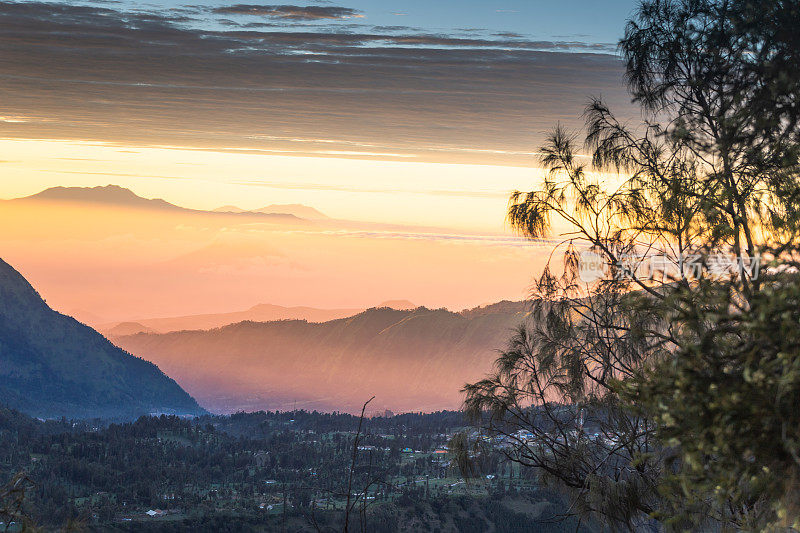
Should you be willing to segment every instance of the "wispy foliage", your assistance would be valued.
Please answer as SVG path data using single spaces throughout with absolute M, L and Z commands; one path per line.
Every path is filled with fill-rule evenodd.
M 641 3 L 620 44 L 631 95 L 642 108 L 642 123 L 634 127 L 619 122 L 599 98 L 587 105 L 583 146 L 576 136 L 557 127 L 542 150 L 543 182 L 534 192 L 512 194 L 508 216 L 511 225 L 530 238 L 543 238 L 565 227 L 562 268 L 546 268 L 535 285 L 529 323 L 520 328 L 496 361 L 496 373 L 464 388 L 466 410 L 488 435 L 497 436 L 509 459 L 532 468 L 573 496 L 574 512 L 603 517 L 611 527 L 655 527 L 654 518 L 675 529 L 706 526 L 762 528 L 774 525 L 797 525 L 797 434 L 796 405 L 800 398 L 800 345 L 795 340 L 800 183 L 800 47 L 795 29 L 800 21 L 800 5 L 781 1 L 648 0 Z M 604 278 L 596 280 L 581 279 L 581 252 L 596 253 L 606 266 Z M 715 258 L 732 257 L 734 268 L 721 270 Z

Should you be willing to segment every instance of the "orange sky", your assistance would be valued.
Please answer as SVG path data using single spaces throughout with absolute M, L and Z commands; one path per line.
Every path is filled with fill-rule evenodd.
M 523 299 L 532 273 L 539 268 L 547 249 L 512 237 L 432 228 L 337 221 L 284 223 L 214 214 L 171 212 L 52 202 L 5 203 L 0 210 L 0 223 L 5 229 L 0 240 L 4 258 L 24 274 L 53 307 L 71 314 L 96 315 L 96 322 L 245 309 L 258 303 L 328 307 L 369 307 L 391 298 L 406 298 L 420 305 L 459 309 L 504 299 Z
M 0 202 L 2 257 L 20 270 L 55 308 L 96 324 L 123 320 L 240 310 L 262 303 L 330 308 L 374 306 L 387 299 L 407 299 L 419 305 L 457 310 L 507 299 L 524 299 L 534 275 L 540 271 L 553 246 L 528 242 L 514 235 L 504 221 L 508 195 L 513 189 L 532 189 L 540 181 L 540 170 L 520 166 L 388 161 L 373 158 L 292 156 L 214 149 L 198 150 L 88 141 L 0 139 L 0 160 L 5 174 L 0 191 L 6 199 L 24 197 L 53 186 L 92 187 L 114 183 L 147 198 L 162 198 L 181 207 L 207 211 L 228 204 L 251 210 L 271 204 L 302 203 L 319 209 L 333 220 L 300 225 L 267 223 L 212 214 L 165 213 L 85 204 Z
M 112 183 L 129 188 L 141 196 L 163 198 L 180 206 L 208 210 L 231 204 L 249 210 L 272 204 L 301 203 L 313 206 L 334 218 L 415 225 L 426 225 L 484 231 L 502 231 L 508 194 L 516 188 L 528 188 L 538 180 L 538 172 L 528 167 L 395 161 L 377 159 L 284 155 L 215 149 L 161 148 L 85 141 L 0 139 L 0 164 L 4 177 L 0 185 L 0 197 L 7 199 L 30 195 L 52 186 L 94 186 Z
M 369 160 L 348 158 L 283 156 L 214 150 L 169 149 L 91 142 L 7 139 L 0 142 L 0 158 L 5 172 L 1 190 L 6 199 L 26 196 L 59 184 L 86 187 L 115 183 L 148 198 L 160 197 L 180 206 L 207 211 L 226 204 L 252 209 L 271 204 L 302 203 L 317 208 L 335 220 L 297 226 L 201 214 L 167 213 L 78 204 L 4 202 L 0 207 L 2 257 L 23 272 L 54 308 L 83 317 L 94 316 L 97 322 L 245 309 L 259 303 L 329 307 L 369 307 L 391 298 L 408 299 L 419 305 L 459 309 L 506 299 L 521 299 L 548 249 L 516 238 L 503 222 L 508 192 L 536 181 L 537 170 L 520 167 Z
M 145 198 L 161 198 L 179 206 L 206 211 L 228 204 L 251 210 L 271 204 L 307 204 L 336 221 L 297 226 L 223 217 L 56 204 L 0 203 L 0 255 L 27 276 L 55 308 L 107 320 L 239 310 L 260 303 L 330 307 L 366 307 L 394 297 L 433 307 L 463 308 L 504 299 L 521 299 L 552 248 L 515 239 L 504 223 L 508 195 L 513 189 L 531 190 L 541 179 L 535 167 L 538 147 L 557 122 L 576 131 L 582 126 L 581 113 L 589 95 L 600 95 L 624 118 L 629 109 L 622 81 L 622 68 L 609 43 L 547 41 L 488 34 L 478 39 L 442 35 L 388 36 L 378 26 L 345 33 L 331 20 L 312 30 L 283 21 L 269 31 L 228 29 L 221 23 L 192 25 L 171 11 L 127 11 L 125 5 L 52 5 L 33 2 L 0 6 L 0 199 L 20 198 L 54 186 L 90 187 L 117 184 Z M 208 11 L 198 8 L 188 19 L 208 17 Z

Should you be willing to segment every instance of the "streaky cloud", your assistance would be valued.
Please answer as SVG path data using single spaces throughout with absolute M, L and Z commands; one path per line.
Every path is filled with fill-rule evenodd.
M 119 6 L 0 2 L 0 56 L 5 67 L 0 75 L 3 91 L 0 109 L 4 137 L 93 140 L 145 146 L 159 145 L 212 149 L 230 147 L 270 154 L 316 155 L 322 157 L 370 157 L 440 162 L 534 165 L 536 151 L 548 129 L 558 122 L 571 129 L 583 126 L 580 117 L 588 95 L 599 95 L 623 114 L 631 107 L 625 93 L 622 64 L 606 44 L 576 41 L 532 41 L 509 36 L 484 37 L 421 33 L 413 29 L 362 27 L 338 32 L 335 19 L 319 19 L 319 27 L 299 29 L 295 21 L 270 18 L 263 29 L 191 27 L 185 16 L 195 8 L 169 11 L 126 11 Z M 341 141 L 313 147 L 290 140 L 316 138 Z M 367 149 L 369 143 L 380 144 L 380 149 Z
M 363 16 L 360 11 L 350 8 L 335 6 L 308 6 L 304 7 L 293 5 L 268 5 L 246 4 L 234 4 L 234 5 L 219 7 L 212 10 L 215 14 L 234 15 L 263 16 L 280 19 L 301 20 L 316 20 L 327 19 L 340 20 L 361 17 Z

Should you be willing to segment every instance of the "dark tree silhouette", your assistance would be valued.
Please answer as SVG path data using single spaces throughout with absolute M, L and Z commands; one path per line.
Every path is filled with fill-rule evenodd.
M 502 437 L 509 459 L 531 468 L 572 496 L 573 512 L 601 517 L 612 527 L 645 527 L 656 518 L 675 528 L 712 522 L 741 527 L 797 524 L 798 514 L 791 504 L 798 465 L 799 415 L 785 407 L 800 400 L 800 352 L 794 338 L 782 344 L 774 341 L 783 330 L 768 326 L 764 316 L 789 316 L 796 295 L 800 220 L 800 41 L 795 29 L 800 21 L 800 5 L 783 1 L 649 0 L 642 2 L 619 44 L 633 101 L 640 105 L 643 121 L 635 128 L 619 122 L 599 98 L 587 105 L 583 155 L 576 136 L 557 128 L 542 149 L 543 183 L 535 191 L 512 195 L 508 215 L 511 224 L 530 239 L 563 235 L 563 244 L 552 257 L 563 258 L 562 269 L 549 264 L 534 286 L 529 323 L 519 329 L 497 361 L 495 374 L 465 387 L 465 407 L 487 437 Z M 758 430 L 776 444 L 759 448 Z M 755 357 L 756 346 L 764 346 L 764 358 Z

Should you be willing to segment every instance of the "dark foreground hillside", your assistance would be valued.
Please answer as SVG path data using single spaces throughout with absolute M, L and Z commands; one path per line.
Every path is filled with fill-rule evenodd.
M 204 411 L 177 383 L 162 373 L 156 365 L 131 355 L 116 347 L 95 331 L 72 318 L 52 310 L 20 273 L 0 259 L 0 403 L 38 417 L 90 417 L 131 418 L 150 413 L 200 414 Z

